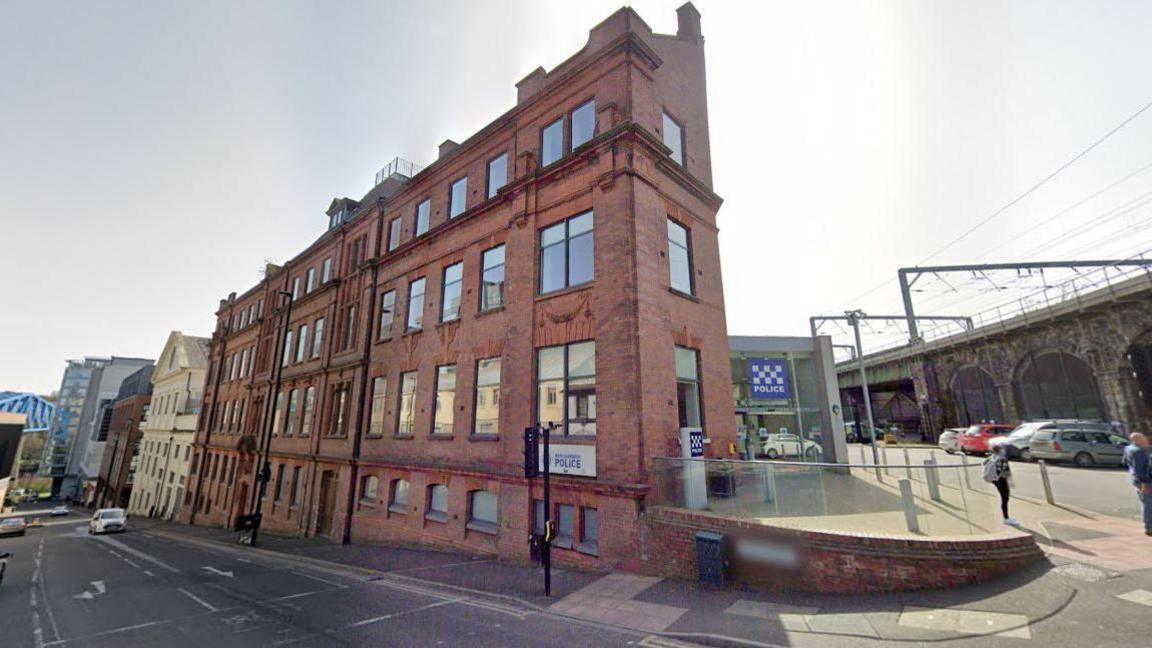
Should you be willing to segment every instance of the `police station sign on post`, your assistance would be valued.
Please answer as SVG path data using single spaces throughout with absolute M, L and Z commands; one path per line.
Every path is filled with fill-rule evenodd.
M 791 398 L 790 390 L 787 361 L 783 359 L 749 359 L 750 398 L 757 399 L 787 400 Z
M 550 473 L 555 474 L 561 474 L 596 477 L 596 449 L 595 445 L 550 444 L 549 452 L 550 456 Z M 541 444 L 539 452 L 539 460 L 540 471 L 544 470 L 543 455 L 543 445 Z

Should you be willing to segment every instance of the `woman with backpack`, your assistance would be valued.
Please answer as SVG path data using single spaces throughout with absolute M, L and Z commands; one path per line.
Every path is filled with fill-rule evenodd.
M 983 465 L 983 477 L 985 481 L 994 485 L 999 493 L 1001 501 L 1001 508 L 1004 524 L 1015 527 L 1019 526 L 1019 522 L 1009 516 L 1008 504 L 1009 504 L 1011 481 L 1011 469 L 1005 454 L 1005 450 L 1002 445 L 991 450 Z

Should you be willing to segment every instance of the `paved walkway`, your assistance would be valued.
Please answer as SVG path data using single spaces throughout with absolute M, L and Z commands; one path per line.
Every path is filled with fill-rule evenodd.
M 702 588 L 694 583 L 619 573 L 604 575 L 554 569 L 554 597 L 543 597 L 541 570 L 457 554 L 386 547 L 334 545 L 322 539 L 262 536 L 261 549 L 294 555 L 313 563 L 364 570 L 370 577 L 479 592 L 530 614 L 553 614 L 653 633 L 642 645 L 867 646 L 896 642 L 924 643 L 962 640 L 964 646 L 1014 646 L 1037 640 L 1047 646 L 1141 646 L 1152 614 L 1152 547 L 1137 522 L 1046 507 L 1052 515 L 1029 520 L 1024 531 L 1034 533 L 1052 561 L 992 582 L 960 589 L 858 596 L 775 594 L 751 590 Z M 234 543 L 234 534 L 224 530 L 140 521 L 135 526 L 179 541 Z

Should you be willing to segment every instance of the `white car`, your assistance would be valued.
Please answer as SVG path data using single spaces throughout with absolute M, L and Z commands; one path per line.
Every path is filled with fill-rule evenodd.
M 98 534 L 112 532 L 125 532 L 127 524 L 127 518 L 125 509 L 114 508 L 112 509 L 100 509 L 95 512 L 89 523 L 89 534 Z
M 950 428 L 944 430 L 939 437 L 938 444 L 940 448 L 949 454 L 953 454 L 961 450 L 960 442 L 963 434 L 967 428 Z
M 801 451 L 801 440 L 799 436 L 791 433 L 777 433 L 769 435 L 762 445 L 762 454 L 771 459 L 776 459 L 780 457 L 800 457 Z M 810 459 L 817 459 L 821 456 L 823 451 L 820 445 L 810 440 L 803 440 L 804 456 Z
M 49 513 L 50 517 L 66 516 L 70 514 L 70 512 L 67 506 L 56 506 Z

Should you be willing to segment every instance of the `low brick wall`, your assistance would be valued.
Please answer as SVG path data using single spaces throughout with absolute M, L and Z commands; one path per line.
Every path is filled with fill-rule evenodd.
M 833 593 L 851 593 L 946 588 L 986 581 L 1044 560 L 1044 555 L 1031 536 L 1012 532 L 991 536 L 961 536 L 925 539 L 860 536 L 782 528 L 678 508 L 650 507 L 643 516 L 644 536 L 642 571 L 651 575 L 695 580 L 697 576 L 696 532 L 703 531 L 724 535 L 730 557 L 729 578 L 734 583 L 775 590 Z

